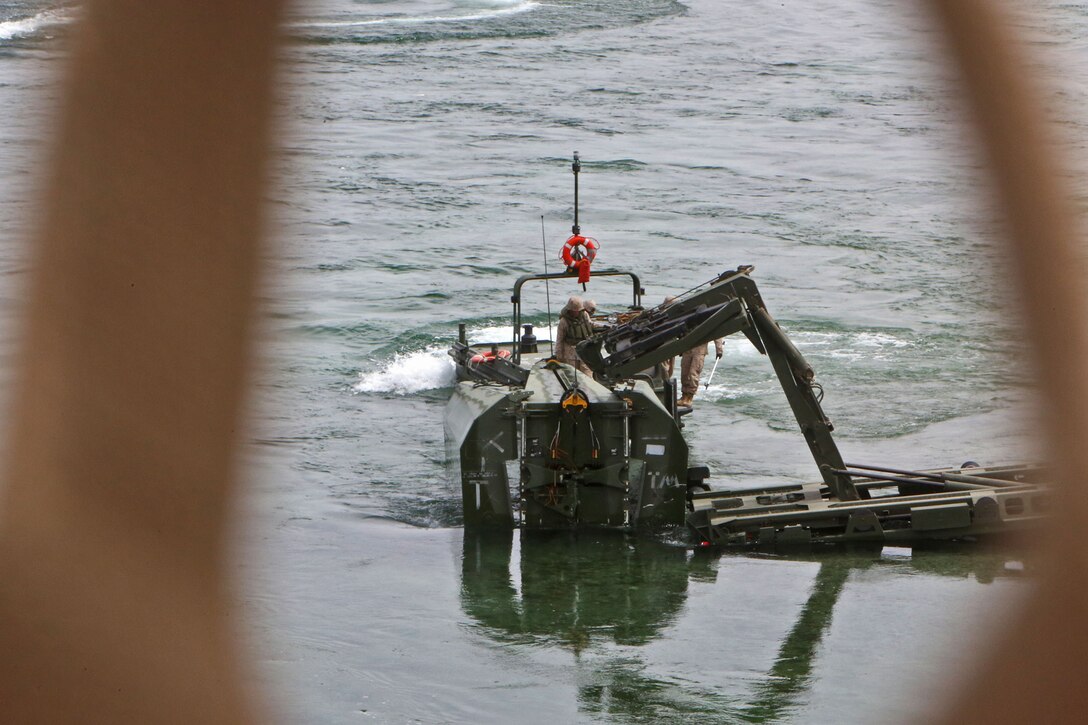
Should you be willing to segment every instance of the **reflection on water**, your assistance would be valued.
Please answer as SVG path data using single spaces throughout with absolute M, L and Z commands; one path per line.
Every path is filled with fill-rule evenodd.
M 503 645 L 559 648 L 570 652 L 576 665 L 592 653 L 598 655 L 578 681 L 578 709 L 588 716 L 604 715 L 621 721 L 650 722 L 667 716 L 686 715 L 713 722 L 779 722 L 807 701 L 820 646 L 831 626 L 836 606 L 853 577 L 869 572 L 916 577 L 973 578 L 980 584 L 1026 573 L 1022 562 L 1001 551 L 978 549 L 860 549 L 790 554 L 722 554 L 690 551 L 674 544 L 604 532 L 542 534 L 537 532 L 464 532 L 461 602 L 465 613 L 485 637 Z M 647 652 L 649 644 L 670 638 L 669 628 L 682 616 L 691 585 L 710 585 L 720 589 L 718 570 L 739 563 L 771 568 L 782 562 L 818 564 L 814 579 L 785 636 L 766 643 L 777 652 L 769 669 L 750 681 L 739 696 L 727 679 L 739 675 L 725 666 L 719 673 L 722 691 L 678 677 L 660 676 Z M 766 637 L 765 632 L 734 617 L 706 622 L 706 639 L 692 643 L 690 658 L 705 672 L 715 673 L 716 648 Z M 722 591 L 722 611 L 746 611 L 729 590 Z M 904 603 L 903 617 L 912 616 L 909 603 Z
M 461 599 L 466 613 L 498 640 L 560 644 L 578 653 L 595 639 L 606 638 L 621 645 L 641 645 L 658 635 L 683 605 L 687 589 L 688 554 L 683 548 L 646 540 L 635 540 L 610 532 L 555 533 L 505 532 L 465 532 Z
M 830 625 L 834 606 L 841 594 L 851 569 L 848 564 L 828 559 L 821 564 L 810 595 L 798 616 L 796 623 L 782 644 L 767 679 L 758 685 L 750 706 L 745 714 L 745 720 L 757 722 L 772 722 L 778 719 L 788 707 L 794 703 L 796 695 L 807 687 L 811 674 L 816 649 Z

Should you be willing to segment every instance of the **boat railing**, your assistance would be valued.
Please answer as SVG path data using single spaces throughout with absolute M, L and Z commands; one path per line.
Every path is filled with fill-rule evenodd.
M 513 353 L 515 362 L 520 363 L 521 357 L 522 316 L 521 301 L 521 293 L 523 285 L 530 281 L 577 278 L 577 273 L 564 271 L 557 273 L 523 275 L 515 281 L 511 298 L 513 309 Z M 641 309 L 642 296 L 646 293 L 641 285 L 640 278 L 633 272 L 623 270 L 607 269 L 593 272 L 593 277 L 625 276 L 631 279 L 632 285 L 632 308 Z

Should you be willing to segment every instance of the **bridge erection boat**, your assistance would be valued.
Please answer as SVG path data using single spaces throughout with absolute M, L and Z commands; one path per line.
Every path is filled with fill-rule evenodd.
M 508 340 L 470 346 L 463 327 L 450 352 L 458 379 L 447 408 L 445 426 L 449 454 L 461 486 L 465 527 L 556 529 L 587 527 L 628 529 L 686 524 L 700 546 L 776 546 L 819 543 L 874 542 L 908 545 L 929 541 L 992 537 L 1030 528 L 1046 515 L 1048 470 L 1030 464 L 983 468 L 973 464 L 934 470 L 913 470 L 845 463 L 832 436 L 833 427 L 822 407 L 815 371 L 768 310 L 752 277 L 753 267 L 739 265 L 657 307 L 643 307 L 641 281 L 635 273 L 622 270 L 593 271 L 593 277 L 626 277 L 631 283 L 630 303 L 622 312 L 592 319 L 593 334 L 577 344 L 577 355 L 593 375 L 555 358 L 548 342 L 537 339 L 531 324 L 523 323 L 522 290 L 527 283 L 577 277 L 584 269 L 523 276 L 512 287 L 512 334 Z M 666 363 L 689 350 L 740 332 L 769 360 L 816 465 L 818 482 L 711 491 L 707 467 L 691 465 L 682 420 L 692 409 L 681 405 Z

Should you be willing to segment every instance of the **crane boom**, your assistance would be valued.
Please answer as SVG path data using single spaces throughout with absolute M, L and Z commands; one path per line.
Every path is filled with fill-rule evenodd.
M 849 475 L 844 474 L 845 464 L 831 434 L 833 426 L 821 407 L 814 370 L 770 314 L 750 276 L 755 267 L 747 265 L 725 272 L 707 283 L 686 293 L 670 304 L 662 305 L 580 343 L 577 348 L 578 355 L 605 385 L 613 385 L 696 347 L 741 331 L 761 353 L 768 356 L 796 420 L 825 482 L 837 498 L 845 501 L 858 499 L 859 495 Z

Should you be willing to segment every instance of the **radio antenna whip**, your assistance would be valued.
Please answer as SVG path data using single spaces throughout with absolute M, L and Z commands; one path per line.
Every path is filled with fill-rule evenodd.
M 544 216 L 541 215 L 542 246 L 544 254 L 544 262 L 545 282 L 547 306 L 547 316 L 549 331 L 549 345 L 551 357 L 554 357 L 554 334 L 552 326 L 552 320 L 550 302 L 550 280 L 548 279 L 546 238 L 544 226 Z
M 572 228 L 573 235 L 580 235 L 579 212 L 578 176 L 581 168 L 579 151 L 574 151 L 573 158 L 572 169 L 574 176 L 574 222 Z

